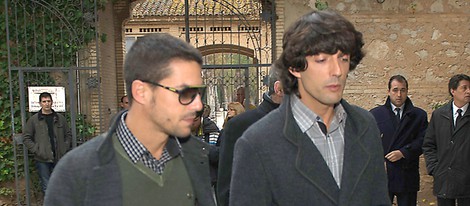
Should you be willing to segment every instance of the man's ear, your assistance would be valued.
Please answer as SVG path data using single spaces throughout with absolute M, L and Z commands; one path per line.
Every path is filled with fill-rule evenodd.
M 275 94 L 280 95 L 283 93 L 282 86 L 281 82 L 278 80 L 274 83 L 274 90 Z
M 289 71 L 294 77 L 298 78 L 302 77 L 301 76 L 300 72 L 296 71 L 294 68 L 290 67 L 289 66 Z
M 147 85 L 143 82 L 140 80 L 134 80 L 132 83 L 131 90 L 133 97 L 133 101 L 139 103 L 139 104 L 143 104 L 145 102 L 146 96 L 147 95 L 146 92 L 148 89 Z

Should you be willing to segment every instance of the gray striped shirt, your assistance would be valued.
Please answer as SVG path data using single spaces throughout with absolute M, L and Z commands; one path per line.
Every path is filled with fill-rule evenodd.
M 334 110 L 335 114 L 326 135 L 322 132 L 317 122 L 318 121 L 323 122 L 320 116 L 319 116 L 312 111 L 305 105 L 304 105 L 296 95 L 291 95 L 290 99 L 292 107 L 293 115 L 302 132 L 308 135 L 323 157 L 333 176 L 339 188 L 341 185 L 341 179 L 343 167 L 344 151 L 344 131 L 347 115 L 341 104 L 337 104 Z

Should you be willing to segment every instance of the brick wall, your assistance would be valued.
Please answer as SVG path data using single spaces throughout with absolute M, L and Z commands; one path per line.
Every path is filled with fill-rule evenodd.
M 106 41 L 99 43 L 100 68 L 101 86 L 101 104 L 100 119 L 96 118 L 92 120 L 95 125 L 100 125 L 100 120 L 101 122 L 100 130 L 97 133 L 105 131 L 108 127 L 111 119 L 119 110 L 119 103 L 120 99 L 125 93 L 123 74 L 123 64 L 124 60 L 123 49 L 122 25 L 124 20 L 128 17 L 129 11 L 129 4 L 127 0 L 122 0 L 114 3 L 114 4 L 110 1 L 106 4 L 104 10 L 100 10 L 98 15 L 99 27 L 99 33 L 106 36 Z M 95 99 L 99 99 L 97 95 Z M 98 107 L 97 102 L 95 107 Z
M 129 18 L 130 8 L 130 0 L 118 0 L 114 5 L 114 22 L 113 22 L 115 29 L 114 43 L 116 50 L 116 57 L 115 61 L 116 67 L 117 93 L 116 100 L 119 101 L 121 96 L 125 95 L 125 85 L 123 77 L 124 53 L 124 44 L 123 33 L 124 35 L 123 26 L 124 22 Z
M 107 3 L 104 10 L 99 11 L 98 15 L 99 35 L 106 39 L 104 42 L 100 40 L 98 45 L 99 51 L 99 64 L 101 87 L 101 105 L 99 105 L 101 109 L 100 116 L 101 125 L 99 128 L 100 132 L 104 132 L 108 126 L 111 116 L 117 111 L 116 90 L 117 83 L 116 78 L 116 65 L 115 61 L 116 57 L 116 52 L 114 43 L 115 35 L 115 25 L 111 23 L 114 21 L 113 11 L 113 7 L 112 3 Z M 92 119 L 96 124 L 99 123 L 97 117 Z

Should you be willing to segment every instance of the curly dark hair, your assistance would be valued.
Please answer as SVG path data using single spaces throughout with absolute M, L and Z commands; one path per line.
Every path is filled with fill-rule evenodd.
M 283 51 L 279 58 L 275 63 L 278 70 L 285 94 L 298 93 L 298 85 L 297 78 L 292 75 L 289 71 L 291 69 L 298 72 L 305 71 L 307 67 L 306 56 L 316 55 L 320 53 L 334 54 L 340 51 L 345 54 L 350 55 L 350 71 L 354 70 L 365 55 L 361 48 L 364 44 L 362 37 L 362 33 L 356 30 L 352 23 L 339 14 L 333 11 L 325 10 L 327 11 L 314 11 L 306 14 L 292 24 L 284 34 L 283 39 Z

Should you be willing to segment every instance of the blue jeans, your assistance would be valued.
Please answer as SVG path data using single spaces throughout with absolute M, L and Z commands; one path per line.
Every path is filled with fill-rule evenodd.
M 36 164 L 35 164 L 38 175 L 39 176 L 40 184 L 43 194 L 45 194 L 45 193 L 49 179 L 53 170 L 55 166 L 55 163 L 46 162 L 42 162 L 36 161 Z

